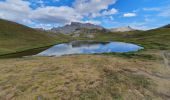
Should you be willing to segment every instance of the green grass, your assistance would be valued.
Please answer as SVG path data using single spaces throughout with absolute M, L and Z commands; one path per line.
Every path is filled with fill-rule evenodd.
M 145 46 L 147 50 L 148 49 L 152 49 L 165 50 L 170 49 L 170 28 L 161 28 L 159 29 L 151 30 L 137 33 L 132 35 L 131 36 L 128 41 L 135 43 L 137 43 Z
M 129 52 L 127 53 L 104 53 L 100 55 L 114 56 L 122 57 L 132 59 L 140 59 L 149 60 L 153 60 L 162 59 L 160 58 L 155 55 L 149 54 L 145 54 L 141 52 Z
M 159 57 L 160 50 L 166 50 L 170 49 L 170 30 L 168 26 L 153 30 L 145 31 L 122 32 L 114 33 L 110 33 L 102 31 L 96 31 L 95 38 L 93 39 L 86 38 L 85 34 L 83 34 L 78 38 L 70 38 L 70 36 L 66 36 L 61 34 L 55 34 L 46 32 L 38 31 L 22 25 L 8 21 L 0 20 L 0 58 L 7 58 L 23 56 L 35 54 L 43 50 L 56 43 L 67 42 L 73 40 L 93 40 L 101 42 L 110 41 L 114 41 L 129 42 L 137 44 L 143 46 L 145 49 L 138 52 L 120 53 L 108 53 L 93 55 L 82 55 L 58 57 L 29 57 L 9 59 L 1 59 L 0 62 L 0 99 L 5 100 L 5 99 L 28 100 L 40 99 L 45 100 L 58 100 L 62 99 L 71 100 L 127 100 L 125 99 L 134 100 L 138 99 L 145 100 L 150 100 L 156 98 L 161 100 L 167 95 L 165 92 L 169 93 L 170 83 L 168 80 L 157 77 L 155 73 L 159 73 L 161 75 L 166 75 L 163 73 L 168 73 L 168 70 L 164 68 L 162 63 Z M 164 98 L 167 99 L 168 97 Z
M 0 55 L 5 54 L 20 52 L 22 51 L 31 49 L 36 48 L 52 45 L 52 44 L 64 42 L 69 40 L 69 37 L 61 34 L 57 34 L 45 32 L 36 30 L 19 24 L 13 22 L 2 20 L 0 18 Z
M 11 53 L 0 55 L 0 58 L 6 58 L 4 59 L 9 58 L 17 58 L 25 56 L 28 56 L 35 55 L 47 49 L 53 45 L 49 46 L 51 45 L 47 46 L 43 47 L 45 46 L 42 47 L 30 49 L 22 51 L 18 51 L 18 52 Z
M 162 50 L 169 50 L 170 48 L 170 28 L 166 27 L 161 27 L 163 28 L 153 29 L 155 30 L 141 31 L 124 32 L 114 32 L 116 33 L 106 32 L 99 31 L 93 35 L 95 35 L 95 38 L 92 39 L 86 38 L 83 37 L 84 34 L 83 34 L 79 36 L 83 36 L 75 39 L 77 40 L 85 40 L 89 39 L 87 40 L 104 41 L 113 41 L 128 42 L 137 44 L 144 47 L 146 51 L 147 50 L 149 49 Z
M 69 35 L 57 34 L 46 32 L 35 30 L 31 28 L 12 22 L 3 20 L 0 20 L 0 55 L 8 55 L 12 54 L 16 58 L 17 54 L 22 56 L 28 54 L 33 54 L 38 53 L 35 51 L 44 50 L 42 48 L 59 43 L 66 42 L 74 40 L 93 40 L 102 42 L 109 41 L 113 41 L 128 42 L 137 44 L 141 46 L 143 46 L 145 51 L 153 49 L 156 50 L 169 50 L 170 48 L 170 29 L 168 26 L 152 30 L 146 31 L 141 31 L 123 32 L 119 32 L 113 33 L 102 30 L 103 31 L 95 30 L 90 30 L 95 32 L 94 34 L 95 38 L 87 38 L 85 34 L 81 33 L 80 37 L 72 38 Z M 130 57 L 139 56 L 139 55 L 135 54 L 124 54 L 124 56 Z M 153 59 L 147 55 L 140 55 L 141 56 L 145 58 Z

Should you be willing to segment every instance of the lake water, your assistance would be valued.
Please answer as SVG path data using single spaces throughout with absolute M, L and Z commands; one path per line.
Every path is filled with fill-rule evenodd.
M 87 54 L 104 53 L 109 53 L 113 52 L 118 53 L 122 53 L 136 51 L 143 49 L 144 48 L 137 45 L 129 43 L 117 42 L 101 42 L 85 41 L 74 41 L 74 42 L 59 44 L 56 45 L 36 55 L 41 56 L 60 56 L 64 55 L 79 54 Z

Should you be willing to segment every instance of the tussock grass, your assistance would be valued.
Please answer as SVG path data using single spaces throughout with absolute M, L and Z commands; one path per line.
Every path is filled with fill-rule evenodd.
M 153 79 L 145 75 L 137 74 L 138 70 L 145 71 L 148 73 L 152 73 L 153 70 L 159 72 L 159 68 L 163 67 L 157 62 L 150 60 L 141 61 L 141 60 L 128 59 L 114 56 L 90 55 L 78 55 L 76 56 L 66 56 L 57 58 L 53 57 L 33 57 L 13 59 L 4 59 L 0 60 L 0 90 L 1 88 L 0 95 L 0 99 L 29 100 L 40 98 L 41 99 L 54 99 L 58 100 L 62 99 L 77 100 L 101 100 L 105 99 L 110 100 L 116 99 L 119 100 L 123 100 L 130 97 L 133 100 L 139 99 L 158 98 L 162 97 L 153 93 L 154 89 L 153 90 L 154 84 Z

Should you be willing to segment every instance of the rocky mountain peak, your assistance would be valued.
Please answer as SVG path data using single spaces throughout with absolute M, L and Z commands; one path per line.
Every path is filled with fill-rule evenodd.
M 123 32 L 134 31 L 136 29 L 134 29 L 129 26 L 124 26 L 126 27 L 113 28 L 110 29 L 111 32 Z
M 78 22 L 71 22 L 72 23 L 70 25 L 74 26 L 78 26 L 82 24 Z
M 104 28 L 98 25 L 96 25 L 88 23 L 73 22 L 72 21 L 70 25 L 66 25 L 62 27 L 52 28 L 51 31 L 56 33 L 60 33 L 67 34 L 76 32 L 77 30 L 86 29 L 96 29 L 100 30 L 104 29 Z

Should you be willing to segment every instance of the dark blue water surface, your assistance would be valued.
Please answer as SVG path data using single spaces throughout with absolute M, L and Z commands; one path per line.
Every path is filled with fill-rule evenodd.
M 87 41 L 74 41 L 74 42 L 59 44 L 52 47 L 38 54 L 38 56 L 58 56 L 74 54 L 86 54 L 103 53 L 109 53 L 113 52 L 118 53 L 123 53 L 128 52 L 137 51 L 141 49 L 142 49 L 144 48 L 137 45 L 129 43 L 117 42 L 104 42 L 106 43 Z

